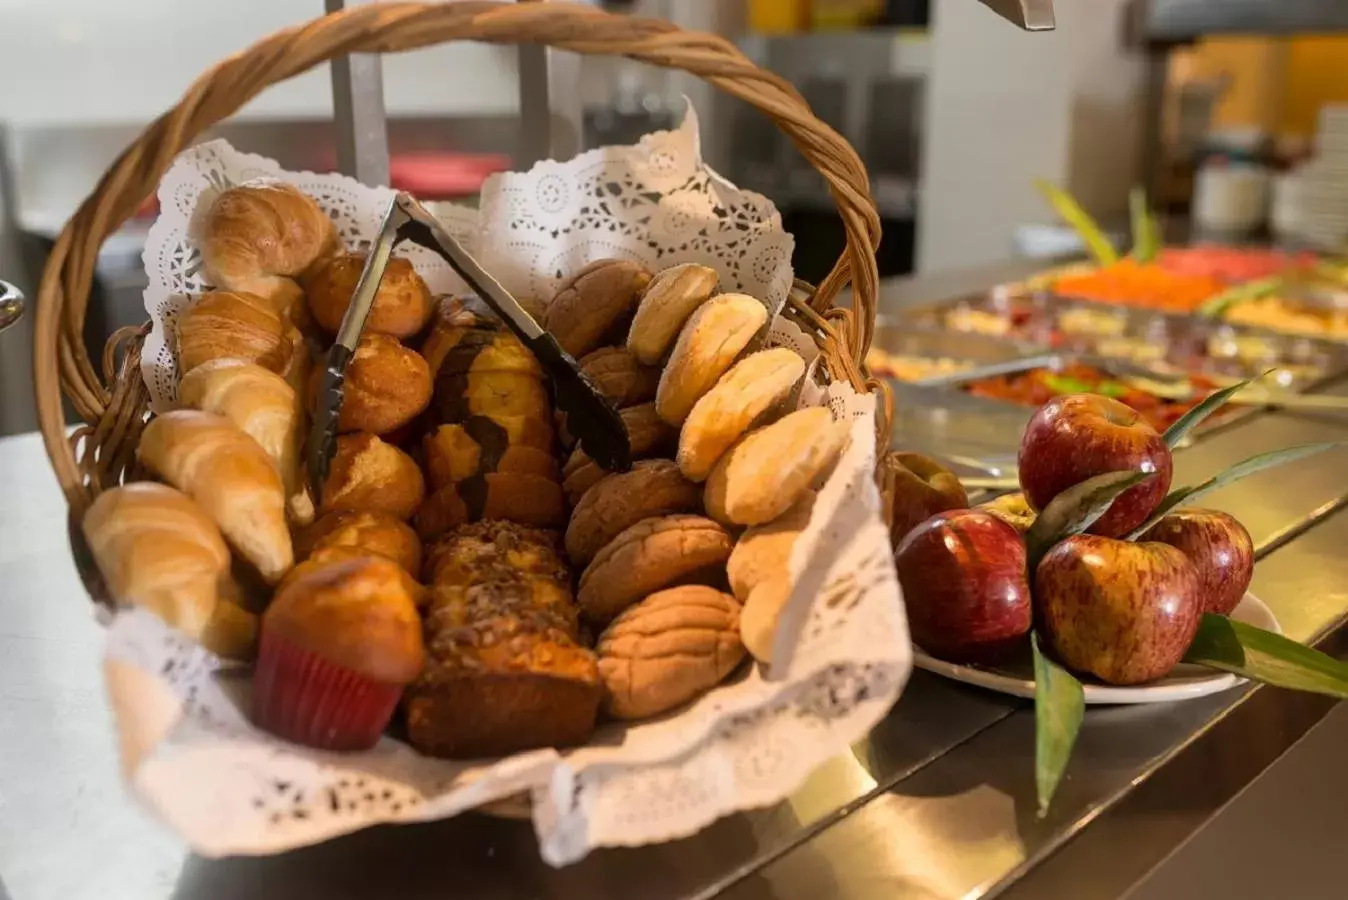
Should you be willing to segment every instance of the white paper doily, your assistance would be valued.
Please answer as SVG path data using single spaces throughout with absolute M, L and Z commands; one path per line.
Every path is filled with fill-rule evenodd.
M 651 843 L 685 836 L 732 811 L 772 804 L 792 793 L 815 767 L 861 738 L 894 704 L 913 664 L 902 603 L 875 482 L 875 398 L 834 386 L 801 390 L 800 405 L 829 405 L 837 418 L 851 421 L 850 444 L 825 484 L 791 560 L 794 590 L 782 615 L 770 674 L 755 665 L 682 710 L 643 724 L 603 726 L 588 746 L 562 753 L 546 750 L 469 764 L 427 759 L 388 737 L 366 754 L 329 754 L 287 744 L 252 727 L 246 715 L 246 681 L 145 611 L 117 614 L 109 629 L 106 670 L 127 777 L 139 797 L 205 856 L 274 853 L 379 823 L 440 819 L 495 800 L 530 791 L 542 856 L 553 865 L 578 860 L 594 847 Z M 481 220 L 462 232 L 488 267 L 513 291 L 546 293 L 557 275 L 596 257 L 625 255 L 658 267 L 694 259 L 717 265 L 726 286 L 755 294 L 779 308 L 790 285 L 790 243 L 770 202 L 729 185 L 701 164 L 692 114 L 681 129 L 649 136 L 635 147 L 594 150 L 567 164 L 544 163 L 527 174 L 501 177 L 484 198 Z M 180 157 L 161 191 L 164 218 L 152 232 L 150 306 L 160 340 L 145 369 L 158 403 L 171 403 L 176 372 L 168 340 L 175 299 L 200 287 L 191 236 L 192 200 L 218 188 L 221 177 L 279 177 L 316 192 L 327 210 L 332 197 L 348 198 L 341 233 L 354 243 L 372 231 L 382 209 L 381 194 L 340 178 L 281 173 L 270 163 L 213 142 Z M 795 348 L 816 369 L 818 350 L 796 325 L 777 316 L 767 343 Z M 614 229 L 582 214 L 567 220 L 552 208 L 553 186 L 566 185 L 568 206 L 590 207 L 603 192 Z M 708 220 L 696 227 L 682 223 L 689 208 Z M 533 266 L 557 266 L 535 279 Z
M 791 256 L 794 244 L 774 206 L 763 196 L 736 188 L 702 163 L 697 118 L 690 107 L 679 129 L 649 134 L 634 146 L 597 148 L 566 162 L 544 161 L 525 173 L 494 174 L 483 186 L 478 209 L 436 203 L 436 214 L 455 237 L 511 292 L 522 298 L 551 299 L 562 277 L 596 258 L 619 257 L 639 260 L 654 270 L 690 260 L 716 267 L 725 286 L 765 300 L 773 316 L 780 310 L 792 283 Z M 142 368 L 155 412 L 174 407 L 178 380 L 174 321 L 179 311 L 210 284 L 205 281 L 197 239 L 199 218 L 222 189 L 262 178 L 289 182 L 313 197 L 330 216 L 349 250 L 369 246 L 393 193 L 387 188 L 371 188 L 337 173 L 285 172 L 272 160 L 236 150 L 223 140 L 214 140 L 182 152 L 162 180 L 158 193 L 161 213 L 149 232 L 143 258 L 148 278 L 143 300 L 154 325 L 143 351 Z M 464 292 L 467 288 L 437 255 L 420 247 L 401 245 L 396 253 L 407 256 L 435 294 Z

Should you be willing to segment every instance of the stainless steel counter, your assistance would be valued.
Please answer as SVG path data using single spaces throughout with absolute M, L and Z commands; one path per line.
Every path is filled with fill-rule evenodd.
M 866 741 L 827 764 L 795 795 L 775 807 L 725 819 L 693 838 L 660 847 L 599 852 L 574 867 L 553 871 L 540 862 L 530 825 L 473 815 L 442 823 L 372 830 L 281 857 L 211 861 L 195 858 L 133 805 L 118 781 L 111 728 L 99 681 L 99 634 L 68 559 L 62 502 L 36 436 L 0 439 L 0 468 L 7 476 L 0 529 L 0 878 L 13 900 L 209 900 L 238 897 L 342 900 L 390 897 L 653 898 L 987 897 L 1117 898 L 1327 714 L 1333 704 L 1316 698 L 1251 687 L 1169 706 L 1091 709 L 1071 768 L 1048 819 L 1033 816 L 1032 718 L 1026 703 L 916 673 L 898 705 Z M 1348 517 L 1336 514 L 1348 502 L 1347 451 L 1267 472 L 1214 495 L 1210 501 L 1245 520 L 1261 549 L 1254 587 L 1294 638 L 1314 639 L 1332 631 L 1348 612 Z M 1256 451 L 1285 443 L 1348 437 L 1348 421 L 1267 414 L 1214 433 L 1178 457 L 1180 483 Z M 940 296 L 935 287 L 909 284 L 891 288 L 886 304 Z

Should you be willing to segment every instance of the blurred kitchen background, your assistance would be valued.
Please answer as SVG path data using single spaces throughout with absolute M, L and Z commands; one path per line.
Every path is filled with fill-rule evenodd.
M 1348 239 L 1348 40 L 1348 2 L 1338 0 L 1069 0 L 1056 3 L 1057 31 L 1029 34 L 1008 26 L 987 6 L 960 0 L 640 0 L 603 5 L 733 37 L 756 60 L 795 82 L 820 115 L 850 138 L 867 163 L 885 228 L 879 263 L 883 276 L 965 269 L 1025 255 L 1056 256 L 1073 253 L 1074 241 L 1048 214 L 1031 181 L 1043 177 L 1066 187 L 1105 223 L 1124 223 L 1129 186 L 1143 182 L 1178 233 L 1211 229 L 1229 237 L 1325 245 Z M 205 67 L 274 30 L 323 13 L 320 0 L 117 0 L 0 0 L 6 83 L 0 91 L 0 276 L 33 294 L 50 242 L 111 160 L 146 123 L 167 108 Z M 724 175 L 775 199 L 797 241 L 797 274 L 816 280 L 834 261 L 843 239 L 823 184 L 765 119 L 699 81 L 615 59 L 593 58 L 580 63 L 582 146 L 627 141 L 676 121 L 688 96 L 703 118 L 704 153 Z M 470 200 L 487 174 L 512 165 L 519 148 L 517 54 L 513 49 L 461 44 L 383 59 L 392 182 L 427 199 Z M 336 159 L 330 76 L 326 67 L 269 90 L 215 133 L 294 169 L 332 169 Z M 140 251 L 153 208 L 148 199 L 143 215 L 105 246 L 85 334 L 94 354 L 114 328 L 143 321 Z M 0 336 L 0 435 L 32 429 L 30 322 Z

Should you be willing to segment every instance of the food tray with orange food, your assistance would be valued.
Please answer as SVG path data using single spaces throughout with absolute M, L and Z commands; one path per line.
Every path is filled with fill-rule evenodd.
M 1081 303 L 1046 294 L 1018 296 L 992 293 L 915 310 L 903 318 L 910 332 L 943 330 L 981 341 L 1001 342 L 1005 351 L 1029 355 L 1037 351 L 1086 354 L 1204 375 L 1213 378 L 1251 378 L 1273 369 L 1274 384 L 1299 391 L 1348 370 L 1348 354 L 1342 344 L 1313 337 L 1274 333 L 1269 330 L 1187 315 L 1173 315 L 1142 309 Z M 980 357 L 966 357 L 975 363 L 992 362 L 989 350 L 980 348 Z M 876 345 L 883 350 L 891 350 L 880 333 Z

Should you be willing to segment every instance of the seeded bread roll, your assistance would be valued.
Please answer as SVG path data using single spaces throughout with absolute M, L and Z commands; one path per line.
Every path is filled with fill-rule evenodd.
M 543 532 L 500 523 L 483 523 L 454 530 L 437 543 L 427 567 L 436 570 L 424 624 L 428 662 L 419 679 L 407 691 L 404 703 L 410 743 L 424 754 L 454 758 L 496 756 L 542 747 L 562 747 L 583 743 L 594 729 L 601 692 L 595 655 L 581 644 L 568 578 Z

